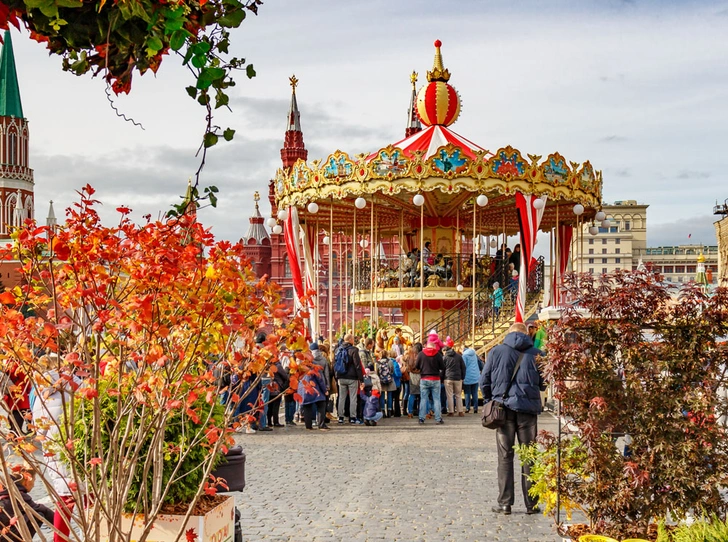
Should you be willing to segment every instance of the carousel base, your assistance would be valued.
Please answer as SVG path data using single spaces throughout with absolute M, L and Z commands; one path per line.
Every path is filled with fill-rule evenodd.
M 358 305 L 366 305 L 373 301 L 380 307 L 395 308 L 413 307 L 416 303 L 418 311 L 420 299 L 424 301 L 426 307 L 448 310 L 458 302 L 467 298 L 473 293 L 469 288 L 459 292 L 456 287 L 424 287 L 421 292 L 419 288 L 384 288 L 373 290 L 357 290 L 353 302 Z

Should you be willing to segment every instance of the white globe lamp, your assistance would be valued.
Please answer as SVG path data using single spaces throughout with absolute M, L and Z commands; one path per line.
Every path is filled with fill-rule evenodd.
M 585 209 L 583 205 L 577 203 L 573 208 L 573 213 L 577 216 L 579 216 L 583 214 Z
M 281 225 L 277 224 L 272 228 L 272 232 L 275 234 L 281 234 L 283 230 Z
M 362 239 L 360 242 L 360 246 L 363 248 L 367 248 L 369 244 L 369 241 L 366 239 Z
M 288 213 L 287 209 L 279 209 L 278 213 L 277 214 L 277 218 L 282 221 L 287 219 L 288 215 Z
M 277 222 L 276 218 L 272 217 L 271 217 L 266 220 L 266 225 L 270 228 L 274 228 L 277 223 Z
M 533 206 L 536 210 L 540 210 L 544 208 L 545 204 L 544 200 L 540 198 L 538 198 L 533 201 Z
M 326 237 L 325 235 L 322 241 L 324 245 L 329 245 L 330 241 L 330 239 L 328 235 Z
M 458 284 L 456 288 L 458 292 L 462 292 L 464 290 L 464 286 L 462 284 Z
M 595 219 L 597 222 L 601 222 L 606 219 L 606 214 L 602 211 L 598 211 L 595 216 Z
M 362 197 L 360 197 L 355 200 L 355 205 L 357 209 L 364 209 L 366 206 L 366 200 Z
M 604 228 L 608 228 L 611 226 L 611 222 L 607 219 L 606 219 L 601 222 L 601 227 Z
M 416 206 L 420 207 L 425 203 L 425 199 L 423 195 L 421 194 L 416 194 L 413 198 L 413 202 Z
M 316 202 L 312 202 L 308 204 L 307 208 L 310 214 L 315 214 L 318 212 L 319 208 L 318 204 Z
M 589 227 L 589 233 L 593 236 L 597 235 L 598 233 L 598 227 L 596 226 L 593 226 Z
M 487 205 L 488 203 L 488 197 L 485 195 L 480 194 L 476 199 L 476 202 L 478 206 L 483 207 Z

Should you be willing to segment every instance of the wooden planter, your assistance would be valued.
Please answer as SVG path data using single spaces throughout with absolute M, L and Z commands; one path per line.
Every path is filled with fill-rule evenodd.
M 186 524 L 180 541 L 185 542 L 189 541 L 200 542 L 232 542 L 234 538 L 235 516 L 235 497 L 230 497 L 203 516 L 190 516 Z M 180 528 L 184 523 L 184 516 L 172 515 L 159 515 L 148 537 L 146 542 L 171 542 L 175 540 Z M 133 541 L 135 538 L 134 533 L 142 530 L 144 518 L 140 515 L 134 516 L 125 514 L 122 518 L 121 529 L 125 532 L 131 532 Z M 102 530 L 101 542 L 108 542 L 108 531 Z

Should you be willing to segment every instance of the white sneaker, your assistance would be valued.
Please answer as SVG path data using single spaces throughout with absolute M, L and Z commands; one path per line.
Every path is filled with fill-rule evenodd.
M 245 429 L 245 433 L 248 434 L 255 434 L 256 432 L 256 430 L 251 428 L 252 427 L 248 427 Z

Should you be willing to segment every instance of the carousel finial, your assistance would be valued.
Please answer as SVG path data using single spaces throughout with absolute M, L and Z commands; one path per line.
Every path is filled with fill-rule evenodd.
M 290 84 L 294 93 L 295 93 L 296 88 L 299 81 L 294 74 L 289 78 Z
M 428 82 L 437 81 L 448 82 L 450 78 L 450 74 L 449 70 L 445 69 L 443 63 L 441 52 L 442 41 L 437 40 L 433 43 L 436 49 L 432 71 L 428 71 L 427 76 Z
M 413 88 L 415 87 L 418 79 L 418 74 L 414 69 L 410 77 L 410 78 Z

